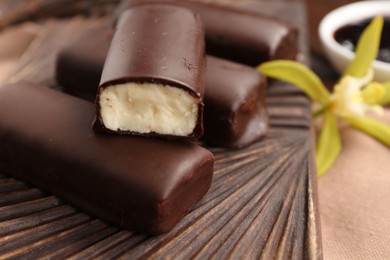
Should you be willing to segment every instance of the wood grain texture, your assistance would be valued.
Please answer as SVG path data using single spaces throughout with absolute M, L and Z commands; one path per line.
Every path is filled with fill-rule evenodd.
M 57 16 L 61 16 L 61 17 L 74 15 L 76 13 L 90 15 L 100 15 L 112 12 L 114 5 L 120 1 L 118 0 L 45 0 L 30 0 L 26 1 L 22 0 L 0 0 L 0 29 L 13 24 L 29 20 L 37 20 Z
M 316 183 L 313 155 L 313 143 L 311 129 L 310 102 L 294 87 L 274 81 L 268 90 L 267 105 L 269 109 L 271 129 L 269 135 L 264 139 L 244 149 L 238 150 L 210 149 L 217 156 L 212 186 L 204 198 L 195 205 L 178 225 L 169 233 L 153 237 L 124 230 L 111 226 L 76 209 L 59 199 L 36 188 L 1 173 L 0 178 L 0 258 L 37 258 L 41 257 L 58 259 L 65 258 L 77 259 L 94 258 L 109 259 L 113 258 L 134 259 L 138 258 L 167 259 L 211 258 L 220 259 L 228 258 L 237 259 L 322 259 L 322 254 L 319 221 L 317 212 Z M 54 64 L 56 53 L 74 34 L 87 27 L 95 25 L 103 21 L 77 17 L 67 21 L 52 20 L 43 24 L 41 32 L 22 58 L 10 81 L 27 80 L 54 86 Z M 304 30 L 304 6 L 298 1 L 263 2 L 242 1 L 253 10 L 266 11 L 295 24 Z M 303 31 L 301 46 L 305 55 L 305 31 Z

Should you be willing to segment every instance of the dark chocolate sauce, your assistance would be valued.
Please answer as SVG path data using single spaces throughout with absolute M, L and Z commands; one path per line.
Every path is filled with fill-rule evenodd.
M 350 24 L 342 27 L 335 32 L 334 36 L 337 42 L 343 46 L 353 51 L 354 51 L 360 36 L 363 31 L 368 25 L 371 22 L 372 18 L 368 19 L 362 20 L 353 24 Z M 390 17 L 385 17 L 384 25 L 382 33 L 382 37 L 380 47 L 378 54 L 377 59 L 378 60 L 390 63 Z

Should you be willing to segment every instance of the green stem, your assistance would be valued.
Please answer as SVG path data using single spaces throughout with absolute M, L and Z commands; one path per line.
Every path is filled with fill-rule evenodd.
M 315 119 L 316 118 L 324 113 L 327 109 L 327 108 L 328 107 L 324 106 L 319 109 L 313 112 L 312 115 Z

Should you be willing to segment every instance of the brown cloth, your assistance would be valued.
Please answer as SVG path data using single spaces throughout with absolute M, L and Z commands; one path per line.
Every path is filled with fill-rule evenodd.
M 319 205 L 321 221 L 324 259 L 362 259 L 369 260 L 390 259 L 390 149 L 371 137 L 350 127 L 346 127 L 341 130 L 342 142 L 342 151 L 336 162 L 326 174 L 319 179 Z M 384 118 L 377 118 L 390 125 L 390 109 L 385 112 Z

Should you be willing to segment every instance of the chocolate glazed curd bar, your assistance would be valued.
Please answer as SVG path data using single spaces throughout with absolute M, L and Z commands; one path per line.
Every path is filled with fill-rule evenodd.
M 204 35 L 203 27 L 199 16 L 191 11 L 181 7 L 162 5 L 145 5 L 130 9 L 122 13 L 116 28 L 105 63 L 96 99 L 97 115 L 94 126 L 95 130 L 100 132 L 141 135 L 197 140 L 203 133 L 203 105 L 205 64 Z
M 25 82 L 0 87 L 0 170 L 52 193 L 91 214 L 116 225 L 136 231 L 157 234 L 169 231 L 183 216 L 209 189 L 213 172 L 214 158 L 212 154 L 198 145 L 186 142 L 172 142 L 151 138 L 105 135 L 95 134 L 90 127 L 95 115 L 95 108 L 93 103 L 38 85 L 32 85 Z
M 289 25 L 273 18 L 229 7 L 217 5 L 200 3 L 199 1 L 179 0 L 123 0 L 116 11 L 113 19 L 117 19 L 123 11 L 140 5 L 154 3 L 162 3 L 180 6 L 187 8 L 200 15 L 205 26 L 206 40 L 206 50 L 208 54 L 252 66 L 256 66 L 265 61 L 276 59 L 288 59 L 295 60 L 298 52 L 297 41 L 298 35 L 298 31 Z
M 203 139 L 209 144 L 220 147 L 241 148 L 249 145 L 264 136 L 268 131 L 269 126 L 268 121 L 268 116 L 265 99 L 266 80 L 265 77 L 252 68 L 236 63 L 209 56 L 207 60 L 206 85 L 205 104 L 206 104 L 204 116 L 205 133 Z
M 268 129 L 268 117 L 265 102 L 265 91 L 266 83 L 265 78 L 253 68 L 218 58 L 207 56 L 205 103 L 204 118 L 204 136 L 201 138 L 209 144 L 221 147 L 238 148 L 246 146 L 263 137 Z M 85 31 L 59 52 L 56 67 L 56 79 L 66 92 L 90 100 L 95 98 L 98 84 L 113 33 L 111 26 L 98 26 Z

